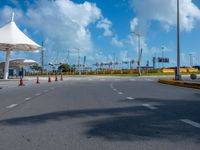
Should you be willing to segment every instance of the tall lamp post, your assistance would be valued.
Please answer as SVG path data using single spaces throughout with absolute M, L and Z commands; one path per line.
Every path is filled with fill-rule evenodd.
M 180 20 L 179 16 L 180 18 L 179 13 L 179 0 L 177 0 L 177 65 L 175 79 L 177 80 L 181 80 L 180 69 Z
M 141 76 L 140 62 L 140 52 L 141 54 L 140 45 L 140 39 L 141 35 L 140 34 L 135 32 L 130 32 L 132 33 L 138 37 L 138 75 Z

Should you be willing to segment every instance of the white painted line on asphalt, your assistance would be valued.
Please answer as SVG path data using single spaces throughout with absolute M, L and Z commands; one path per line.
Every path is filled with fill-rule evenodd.
M 136 81 L 136 79 L 130 79 L 130 81 Z
M 94 79 L 89 79 L 89 81 L 92 81 Z
M 12 104 L 6 107 L 7 108 L 12 108 L 17 106 L 19 104 Z
M 36 93 L 35 96 L 37 96 L 41 95 L 41 93 Z
M 113 89 L 113 91 L 117 91 L 117 89 Z
M 180 119 L 181 121 L 187 124 L 191 125 L 195 127 L 200 128 L 200 124 L 191 120 L 187 119 Z
M 130 100 L 134 100 L 134 98 L 132 97 L 126 97 L 126 99 Z
M 155 107 L 149 104 L 142 104 L 142 106 L 146 107 L 153 110 L 157 109 L 157 107 Z
M 154 81 L 151 79 L 146 79 L 146 81 Z
M 28 97 L 23 100 L 27 101 L 31 99 L 31 98 L 32 97 Z
M 107 79 L 100 79 L 101 81 L 105 81 Z
M 120 79 L 115 79 L 115 81 L 120 81 Z
M 119 95 L 123 95 L 123 92 L 118 92 Z
M 48 92 L 50 90 L 44 90 L 44 92 Z

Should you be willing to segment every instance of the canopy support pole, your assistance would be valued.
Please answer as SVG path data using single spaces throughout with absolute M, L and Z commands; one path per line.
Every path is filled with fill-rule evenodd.
M 8 78 L 9 72 L 9 68 L 10 54 L 10 49 L 7 48 L 6 51 L 6 60 L 4 70 L 4 79 L 7 80 Z

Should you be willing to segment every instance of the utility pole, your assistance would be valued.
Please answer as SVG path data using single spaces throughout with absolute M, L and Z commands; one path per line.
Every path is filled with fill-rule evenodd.
M 193 55 L 191 54 L 189 54 L 190 58 L 190 66 L 193 67 Z
M 164 67 L 164 47 L 160 48 L 162 49 L 162 70 Z
M 80 50 L 81 49 L 77 48 L 78 52 L 78 70 L 80 76 Z
M 134 34 L 138 37 L 138 63 L 137 61 L 138 65 L 138 75 L 141 76 L 140 62 L 141 49 L 140 46 L 140 39 L 141 35 L 140 34 L 135 32 L 130 32 Z
M 44 42 L 42 40 L 42 44 L 41 57 L 41 62 L 42 72 L 43 74 L 44 68 Z
M 180 69 L 180 21 L 179 18 L 180 20 L 179 16 L 180 18 L 179 13 L 179 0 L 177 0 L 177 66 L 175 78 L 177 80 L 181 80 Z

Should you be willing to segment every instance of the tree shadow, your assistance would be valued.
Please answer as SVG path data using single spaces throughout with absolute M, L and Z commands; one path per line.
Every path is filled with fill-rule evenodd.
M 115 108 L 97 109 L 93 109 L 61 111 L 43 114 L 31 116 L 14 118 L 8 119 L 0 120 L 0 126 L 13 126 L 28 125 L 33 126 L 37 124 L 49 123 L 55 121 L 64 121 L 68 119 L 83 119 L 82 126 L 87 127 L 87 130 L 83 133 L 88 137 L 96 137 L 103 138 L 107 140 L 119 141 L 134 141 L 138 140 L 163 139 L 169 139 L 173 141 L 182 140 L 186 138 L 190 138 L 198 142 L 200 141 L 200 131 L 199 129 L 181 122 L 180 119 L 185 119 L 187 118 L 195 121 L 200 122 L 200 101 L 193 100 L 189 101 L 177 100 L 169 101 L 160 99 L 155 99 L 141 98 L 140 101 L 144 101 L 150 103 L 156 102 L 159 107 L 157 110 L 152 110 L 148 108 L 141 106 L 135 106 Z M 91 117 L 94 117 L 92 121 L 91 121 Z M 90 119 L 87 119 L 88 116 Z

